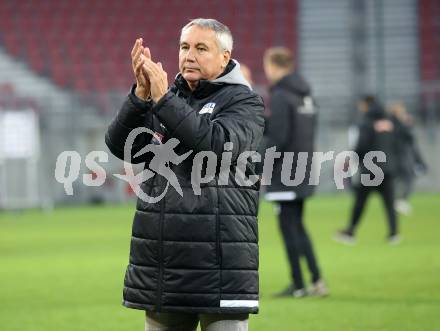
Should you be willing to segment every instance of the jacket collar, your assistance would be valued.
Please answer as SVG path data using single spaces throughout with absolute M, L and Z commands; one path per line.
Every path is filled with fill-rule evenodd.
M 174 83 L 174 87 L 177 93 L 177 90 L 187 97 L 191 95 L 198 99 L 202 99 L 212 94 L 221 89 L 224 85 L 228 84 L 232 84 L 245 85 L 250 87 L 241 74 L 240 69 L 239 63 L 234 60 L 230 60 L 222 74 L 218 76 L 215 80 L 200 80 L 197 88 L 192 92 L 188 84 L 181 74 L 180 72 L 177 76 Z

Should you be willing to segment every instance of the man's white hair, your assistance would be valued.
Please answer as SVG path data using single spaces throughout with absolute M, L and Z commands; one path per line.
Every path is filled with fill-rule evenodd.
M 198 18 L 192 20 L 186 25 L 181 30 L 182 33 L 187 29 L 192 26 L 198 26 L 202 28 L 209 29 L 214 31 L 216 35 L 219 48 L 223 51 L 227 51 L 232 52 L 233 46 L 233 38 L 230 30 L 227 26 L 220 22 L 214 19 L 208 18 L 209 19 L 202 18 Z

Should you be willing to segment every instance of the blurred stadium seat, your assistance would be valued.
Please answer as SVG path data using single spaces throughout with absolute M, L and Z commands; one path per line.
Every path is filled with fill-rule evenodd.
M 262 70 L 261 60 L 264 49 L 275 44 L 283 44 L 295 48 L 296 1 L 275 0 L 258 2 L 251 0 L 244 1 L 228 0 L 220 2 L 214 1 L 152 1 L 132 0 L 123 2 L 115 0 L 105 1 L 81 2 L 70 0 L 57 1 L 42 0 L 38 1 L 0 1 L 0 41 L 9 54 L 26 61 L 35 73 L 49 76 L 59 87 L 72 89 L 82 93 L 90 91 L 126 91 L 132 82 L 129 52 L 136 37 L 143 37 L 145 45 L 150 47 L 155 58 L 162 61 L 171 78 L 178 72 L 177 62 L 179 29 L 192 18 L 203 16 L 211 16 L 225 22 L 231 29 L 235 37 L 235 46 L 234 57 L 247 64 L 254 71 L 254 80 L 258 85 L 265 82 Z
M 419 30 L 420 28 L 421 66 L 421 76 L 424 81 L 437 80 L 440 76 L 440 3 L 435 0 L 420 0 L 419 5 L 420 25 Z
M 7 83 L 0 83 L 0 110 L 2 109 L 17 110 L 30 109 L 38 111 L 39 107 L 37 101 L 32 98 L 20 96 L 15 93 L 14 85 Z

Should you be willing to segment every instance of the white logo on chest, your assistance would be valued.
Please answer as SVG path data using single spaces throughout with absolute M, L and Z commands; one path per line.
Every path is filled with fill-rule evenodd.
M 208 102 L 210 103 L 205 104 L 199 112 L 199 114 L 212 113 L 216 105 L 216 103 L 212 102 Z

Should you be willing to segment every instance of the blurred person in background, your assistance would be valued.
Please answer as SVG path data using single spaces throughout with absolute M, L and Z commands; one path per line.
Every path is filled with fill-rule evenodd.
M 384 177 L 383 180 L 378 186 L 365 186 L 359 181 L 353 181 L 352 184 L 355 194 L 355 200 L 348 226 L 343 230 L 337 232 L 334 238 L 336 241 L 348 244 L 355 244 L 355 232 L 358 226 L 368 198 L 371 192 L 376 191 L 381 195 L 386 211 L 389 229 L 387 240 L 390 244 L 396 244 L 400 242 L 400 238 L 398 234 L 398 222 L 396 212 L 394 208 L 394 181 L 396 173 L 398 159 L 397 152 L 398 136 L 396 132 L 396 128 L 391 117 L 387 115 L 383 108 L 376 100 L 373 96 L 367 96 L 358 102 L 358 110 L 361 115 L 361 120 L 357 130 L 358 131 L 354 151 L 359 155 L 359 172 L 357 178 L 364 174 L 371 175 L 370 171 L 365 167 L 362 161 L 367 153 L 371 151 L 383 151 L 386 156 L 386 162 L 376 164 L 383 170 Z
M 413 190 L 416 177 L 426 173 L 427 167 L 422 157 L 412 130 L 414 123 L 412 116 L 407 111 L 405 105 L 401 102 L 396 102 L 389 105 L 387 108 L 388 113 L 391 114 L 398 138 L 398 149 L 397 154 L 398 160 L 395 181 L 396 193 L 394 206 L 397 212 L 406 215 L 411 213 L 412 207 L 408 201 L 409 197 Z
M 314 141 L 316 122 L 316 112 L 308 83 L 294 70 L 294 61 L 292 52 L 288 49 L 283 47 L 276 47 L 266 50 L 264 57 L 264 70 L 267 78 L 270 83 L 270 115 L 266 122 L 265 138 L 267 148 L 275 146 L 277 152 L 286 153 L 284 152 L 294 153 L 294 157 L 292 169 L 296 169 L 297 158 L 298 152 L 307 152 L 309 157 L 306 165 L 304 182 L 296 186 L 287 186 L 282 183 L 281 176 L 283 157 L 275 159 L 274 164 L 271 184 L 267 186 L 265 196 L 266 200 L 275 202 L 278 213 L 279 224 L 290 267 L 291 283 L 287 288 L 280 292 L 277 296 L 303 297 L 307 295 L 328 296 L 328 289 L 322 278 L 311 240 L 306 230 L 303 217 L 304 218 L 305 200 L 313 194 L 313 186 L 308 185 L 310 173 L 310 162 L 314 147 Z M 300 261 L 301 256 L 305 257 L 311 276 L 311 287 L 307 289 L 303 278 Z M 295 173 L 290 177 L 296 177 Z
M 183 195 L 171 187 L 167 190 L 169 180 L 157 174 L 141 184 L 141 190 L 155 197 L 165 191 L 165 196 L 157 204 L 138 199 L 133 224 L 129 263 L 124 282 L 123 303 L 126 307 L 146 310 L 146 330 L 170 330 L 195 331 L 199 322 L 203 331 L 236 331 L 248 329 L 248 313 L 257 313 L 259 304 L 257 216 L 259 183 L 244 188 L 234 181 L 238 156 L 245 151 L 255 151 L 263 134 L 264 121 L 263 117 L 264 107 L 261 97 L 254 93 L 240 71 L 238 62 L 231 59 L 233 41 L 231 33 L 227 26 L 213 19 L 195 19 L 182 28 L 180 37 L 179 66 L 180 72 L 169 90 L 167 76 L 160 62 L 154 62 L 149 49 L 143 46 L 142 38 L 137 40 L 132 51 L 132 64 L 136 82 L 106 134 L 106 143 L 112 153 L 120 159 L 124 159 L 124 144 L 133 128 L 146 127 L 155 132 L 154 136 L 147 132 L 137 136 L 132 149 L 132 155 L 153 144 L 158 145 L 177 138 L 180 142 L 175 152 L 182 156 L 192 150 L 196 153 L 205 151 L 221 156 L 227 143 L 232 143 L 232 164 L 226 185 L 219 185 L 219 171 L 210 182 L 201 186 L 198 196 L 192 188 L 192 171 L 194 155 L 169 169 L 177 175 Z M 154 154 L 146 153 L 125 162 L 144 163 L 147 170 Z M 246 163 L 246 174 L 255 174 L 252 163 Z

